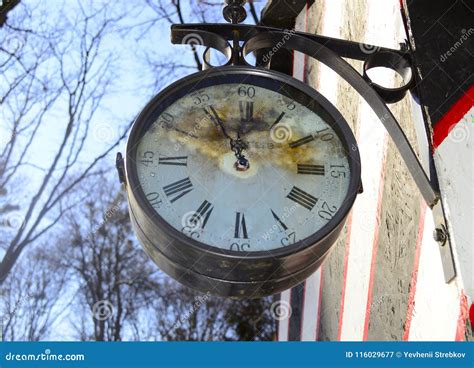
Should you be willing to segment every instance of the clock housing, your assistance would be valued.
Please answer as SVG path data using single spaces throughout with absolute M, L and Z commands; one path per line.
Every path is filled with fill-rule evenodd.
M 162 270 L 185 285 L 202 291 L 224 296 L 239 297 L 259 297 L 276 293 L 289 288 L 301 282 L 317 270 L 328 255 L 342 228 L 345 220 L 361 187 L 360 174 L 360 159 L 355 139 L 348 125 L 340 113 L 321 95 L 313 89 L 293 78 L 277 72 L 250 67 L 231 66 L 211 69 L 191 75 L 176 82 L 152 99 L 136 119 L 128 141 L 125 165 L 126 181 L 131 219 L 137 235 L 147 252 Z M 234 250 L 212 246 L 185 234 L 169 224 L 150 203 L 141 185 L 136 160 L 139 143 L 166 108 L 181 98 L 206 88 L 221 84 L 244 84 L 275 91 L 307 107 L 330 125 L 340 141 L 347 158 L 350 174 L 347 193 L 338 210 L 327 223 L 312 234 L 287 246 L 262 251 Z

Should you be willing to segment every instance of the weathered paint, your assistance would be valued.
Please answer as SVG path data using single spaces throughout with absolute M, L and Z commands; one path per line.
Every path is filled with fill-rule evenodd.
M 473 241 L 474 237 L 473 228 L 473 212 L 474 208 L 472 184 L 474 179 L 473 175 L 474 141 L 474 116 L 474 97 L 470 102 L 471 106 L 469 110 L 459 121 L 451 125 L 449 135 L 439 144 L 434 153 L 434 157 L 438 173 L 443 202 L 449 217 L 450 234 L 456 251 L 456 258 L 465 291 L 471 302 L 474 298 L 474 277 L 473 268 L 474 252 Z
M 294 75 L 312 85 L 338 107 L 356 132 L 361 152 L 364 192 L 357 200 L 343 232 L 323 267 L 306 281 L 303 300 L 300 340 L 464 340 L 470 299 L 464 296 L 464 284 L 473 285 L 472 275 L 467 283 L 463 269 L 472 269 L 472 190 L 469 185 L 472 181 L 472 164 L 473 110 L 469 111 L 463 119 L 461 129 L 467 135 L 462 147 L 451 145 L 459 134 L 440 143 L 434 154 L 438 172 L 445 170 L 446 174 L 439 173 L 444 204 L 447 208 L 451 231 L 454 235 L 456 263 L 462 274 L 449 284 L 445 284 L 438 245 L 431 236 L 435 226 L 430 210 L 424 203 L 394 145 L 369 107 L 343 82 L 325 67 L 300 55 L 294 55 Z M 405 36 L 399 9 L 399 2 L 395 0 L 389 2 L 332 0 L 318 2 L 301 12 L 296 21 L 296 29 L 396 48 Z M 404 100 L 393 106 L 392 110 L 427 169 L 430 151 L 420 106 L 408 95 Z M 280 321 L 279 340 L 287 340 L 288 321 Z M 465 174 L 465 180 L 451 180 L 461 173 Z M 361 63 L 351 62 L 356 69 L 361 70 Z M 290 293 L 282 293 L 283 300 L 289 300 Z M 463 236 L 470 241 L 460 242 Z

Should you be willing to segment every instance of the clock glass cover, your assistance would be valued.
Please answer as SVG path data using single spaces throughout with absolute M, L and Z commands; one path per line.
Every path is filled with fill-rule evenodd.
M 325 227 L 336 215 L 347 197 L 351 180 L 351 171 L 347 143 L 343 141 L 332 116 L 319 105 L 280 82 L 272 82 L 262 78 L 250 77 L 237 83 L 217 81 L 197 88 L 193 86 L 168 96 L 155 111 L 134 147 L 136 173 L 142 194 L 155 215 L 162 219 L 178 232 L 200 243 L 219 249 L 250 252 L 271 251 L 305 240 Z

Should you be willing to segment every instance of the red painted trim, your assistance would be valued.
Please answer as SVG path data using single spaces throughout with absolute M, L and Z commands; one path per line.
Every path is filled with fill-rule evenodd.
M 470 308 L 469 315 L 471 327 L 474 331 L 474 303 L 472 303 Z
M 465 341 L 465 337 L 466 329 L 467 327 L 466 322 L 469 317 L 469 312 L 468 303 L 466 295 L 462 292 L 461 291 L 460 304 L 460 312 L 457 323 L 457 327 L 455 337 L 455 341 Z
M 436 149 L 443 142 L 450 132 L 455 126 L 466 114 L 474 104 L 474 85 L 472 85 L 467 91 L 447 112 L 434 126 L 433 131 L 433 149 Z
M 342 291 L 341 296 L 340 311 L 338 327 L 338 333 L 337 340 L 340 341 L 341 339 L 343 320 L 345 304 L 345 299 L 347 280 L 348 264 L 350 249 L 350 244 L 352 224 L 352 212 L 351 212 L 348 219 L 347 224 L 347 229 L 345 249 L 344 267 Z
M 376 222 L 374 232 L 373 247 L 371 261 L 369 281 L 368 294 L 367 299 L 366 312 L 364 324 L 363 336 L 362 340 L 366 342 L 368 335 L 368 327 L 370 318 L 372 299 L 372 294 L 375 271 L 375 267 L 378 249 L 379 232 L 380 228 L 382 200 L 384 188 L 385 172 L 387 153 L 386 149 L 387 147 L 387 135 L 385 135 L 383 146 L 384 148 L 383 159 L 381 169 L 381 174 L 378 193 L 378 198 L 376 218 Z
M 317 314 L 317 318 L 315 336 L 315 340 L 318 341 L 319 337 L 320 326 L 321 318 L 321 312 L 323 292 L 323 283 L 324 267 L 321 267 L 320 281 L 319 284 L 319 296 Z
M 406 317 L 404 330 L 403 341 L 408 341 L 413 314 L 415 305 L 415 298 L 417 282 L 419 266 L 421 251 L 421 244 L 422 246 L 424 228 L 426 212 L 427 207 L 424 201 L 422 201 L 421 204 L 417 238 L 414 261 L 409 294 L 408 301 L 408 305 Z

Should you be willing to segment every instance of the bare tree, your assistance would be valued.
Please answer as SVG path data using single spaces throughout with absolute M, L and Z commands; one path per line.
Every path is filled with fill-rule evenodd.
M 33 10 L 21 1 L 0 31 L 5 40 L 0 47 L 0 134 L 5 144 L 0 147 L 0 247 L 5 251 L 0 266 L 1 301 L 6 337 L 12 340 L 35 340 L 58 335 L 65 325 L 72 326 L 76 338 L 83 340 L 271 340 L 275 325 L 270 315 L 271 298 L 253 301 L 235 301 L 199 294 L 169 279 L 159 271 L 139 246 L 131 229 L 124 194 L 118 190 L 115 175 L 102 162 L 126 134 L 129 124 L 123 120 L 122 131 L 112 139 L 102 143 L 95 127 L 96 121 L 104 117 L 103 106 L 114 83 L 114 63 L 118 53 L 105 42 L 111 31 L 123 35 L 130 31 L 147 32 L 148 27 L 176 22 L 211 21 L 220 19 L 221 1 L 193 1 L 187 8 L 177 0 L 147 0 L 144 7 L 150 14 L 131 27 L 116 27 L 122 18 L 105 5 L 89 2 L 68 3 L 67 9 Z M 201 68 L 199 56 L 194 50 L 188 66 L 175 57 L 161 65 L 153 53 L 145 53 L 158 74 L 172 70 L 179 74 L 183 68 Z M 91 148 L 91 138 L 95 138 L 95 145 Z
M 24 250 L 57 224 L 62 215 L 71 208 L 63 206 L 63 200 L 71 190 L 87 177 L 97 174 L 96 165 L 113 150 L 126 133 L 128 127 L 122 130 L 114 141 L 104 145 L 104 150 L 91 159 L 85 149 L 87 140 L 93 134 L 91 125 L 113 81 L 112 67 L 112 54 L 102 49 L 103 40 L 119 18 L 110 16 L 108 7 L 95 8 L 91 5 L 86 12 L 78 1 L 75 18 L 70 17 L 71 5 L 56 12 L 56 19 L 51 19 L 51 14 L 35 12 L 34 17 L 27 5 L 19 4 L 20 12 L 15 18 L 12 14 L 1 31 L 5 33 L 6 42 L 0 46 L 0 94 L 2 133 L 8 137 L 6 144 L 0 151 L 0 214 L 3 218 L 5 236 L 8 240 L 4 245 L 5 253 L 0 265 L 0 283 L 3 283 Z M 29 182 L 28 191 L 22 188 L 22 197 L 15 196 L 15 180 L 32 175 L 36 180 Z M 43 145 L 46 164 L 39 166 L 32 155 L 40 153 Z M 81 170 L 72 175 L 72 169 L 79 166 Z M 41 130 L 46 124 L 50 131 Z M 63 186 L 67 179 L 69 185 Z
M 60 318 L 63 312 L 68 309 L 69 305 L 66 298 L 62 298 L 63 303 L 59 303 L 67 283 L 67 271 L 56 269 L 51 273 L 51 255 L 40 246 L 16 265 L 15 271 L 0 292 L 0 315 L 3 340 L 18 341 L 38 341 L 47 337 L 56 321 Z
M 76 190 L 70 201 L 82 200 L 82 204 L 64 216 L 62 220 L 63 235 L 59 237 L 56 261 L 49 269 L 67 269 L 77 292 L 74 305 L 75 311 L 70 318 L 80 340 L 114 341 L 125 340 L 190 340 L 199 341 L 222 340 L 272 340 L 276 322 L 271 316 L 271 298 L 238 301 L 221 298 L 191 290 L 164 275 L 143 251 L 135 239 L 129 220 L 125 195 L 106 174 L 100 177 L 87 179 L 84 187 Z M 92 196 L 88 190 L 89 186 L 97 189 Z
M 162 288 L 163 298 L 167 300 L 166 319 L 161 315 L 155 315 L 156 323 L 161 331 L 163 340 L 170 341 L 208 341 L 259 340 L 264 341 L 273 340 L 277 321 L 271 315 L 271 304 L 274 298 L 270 297 L 259 299 L 247 299 L 241 300 L 227 299 L 197 292 L 168 279 L 166 286 Z
M 64 216 L 62 223 L 64 232 L 58 241 L 60 250 L 57 254 L 67 254 L 67 257 L 58 257 L 57 261 L 60 269 L 69 270 L 71 278 L 77 289 L 76 304 L 80 318 L 71 320 L 81 339 L 104 341 L 118 341 L 124 339 L 139 339 L 148 338 L 140 332 L 140 313 L 144 313 L 151 305 L 156 305 L 155 299 L 161 287 L 159 283 L 158 270 L 135 241 L 128 214 L 126 199 L 120 188 L 113 172 L 113 182 L 105 175 L 87 179 L 84 187 L 77 189 L 74 198 L 70 197 L 70 201 L 82 200 L 82 204 Z M 87 188 L 96 188 L 92 196 Z
M 193 0 L 189 1 L 171 0 L 146 0 L 145 11 L 148 15 L 145 20 L 138 22 L 131 27 L 137 34 L 137 38 L 141 38 L 155 27 L 161 27 L 164 31 L 169 32 L 169 27 L 173 24 L 198 23 L 218 23 L 223 22 L 222 11 L 224 5 L 224 1 L 214 0 Z M 186 49 L 182 46 L 176 46 L 174 54 L 165 55 L 161 55 L 158 48 L 150 47 L 144 51 L 144 59 L 155 77 L 152 85 L 156 89 L 162 85 L 163 80 L 176 78 L 184 73 L 188 73 L 202 70 L 203 65 L 202 56 L 204 49 L 199 47 L 199 39 L 191 37 Z M 257 24 L 259 22 L 258 11 L 253 1 L 249 1 L 246 6 L 249 13 L 248 22 Z M 190 58 L 182 58 L 188 51 L 191 56 Z M 211 52 L 211 55 L 218 57 L 218 53 Z

